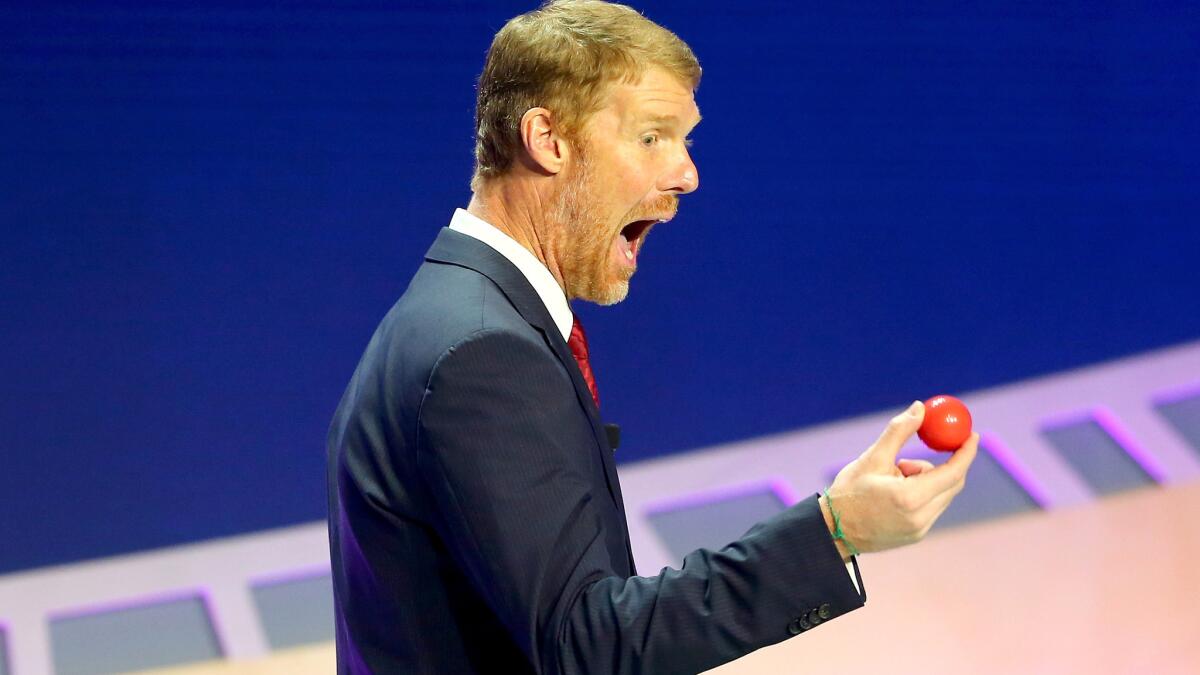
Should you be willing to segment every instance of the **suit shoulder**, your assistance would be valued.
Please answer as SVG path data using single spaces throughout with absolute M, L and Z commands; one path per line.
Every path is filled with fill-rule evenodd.
M 450 264 L 427 262 L 420 268 L 405 292 L 381 323 L 381 330 L 394 331 L 407 343 L 414 340 L 433 343 L 443 351 L 470 335 L 484 331 L 512 332 L 518 334 L 533 334 L 537 331 L 528 324 L 496 284 L 486 276 L 477 271 Z
M 536 349 L 553 358 L 540 332 L 523 319 L 500 289 L 482 273 L 454 265 L 426 262 L 418 270 L 406 291 L 382 319 L 363 352 L 335 413 L 335 429 L 341 429 L 358 417 L 385 421 L 389 427 L 401 430 L 410 429 L 427 385 L 438 363 L 454 350 L 470 345 L 466 355 L 500 354 L 505 351 L 499 344 L 507 341 L 510 353 L 532 354 Z

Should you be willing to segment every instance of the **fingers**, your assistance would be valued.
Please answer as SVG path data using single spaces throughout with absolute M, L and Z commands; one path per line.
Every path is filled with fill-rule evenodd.
M 922 423 L 924 415 L 924 405 L 919 401 L 915 401 L 908 409 L 891 419 L 879 438 L 864 454 L 868 459 L 873 468 L 880 470 L 889 469 L 896 464 L 896 458 L 901 448 L 908 439 L 915 433 Z
M 916 541 L 923 539 L 933 527 L 953 501 L 954 494 L 949 492 L 941 494 L 913 515 L 913 523 L 920 524 L 915 536 Z
M 972 433 L 967 440 L 959 450 L 955 451 L 945 464 L 953 466 L 960 474 L 964 476 L 977 455 L 979 441 L 980 437 L 978 433 Z
M 979 437 L 978 433 L 972 433 L 966 442 L 944 463 L 932 469 L 911 477 L 911 483 L 917 491 L 916 497 L 920 500 L 930 501 L 935 497 L 948 491 L 960 489 L 961 485 L 965 480 L 966 473 L 977 455 Z
M 927 504 L 918 511 L 917 516 L 918 521 L 927 523 L 926 528 L 926 532 L 937 521 L 945 510 L 950 506 L 954 499 L 963 488 L 963 484 L 959 483 L 953 488 L 936 496 Z
M 920 474 L 933 469 L 934 465 L 930 462 L 925 460 L 911 459 L 906 458 L 898 460 L 897 466 L 903 475 L 907 477 Z

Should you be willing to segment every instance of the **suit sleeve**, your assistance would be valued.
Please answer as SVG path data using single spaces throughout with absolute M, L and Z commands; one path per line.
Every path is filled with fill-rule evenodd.
M 558 675 L 585 673 L 694 673 L 709 669 L 862 606 L 813 496 L 753 527 L 744 537 L 719 551 L 699 550 L 688 555 L 679 569 L 665 568 L 656 577 L 624 577 L 615 571 L 605 544 L 599 510 L 610 495 L 592 479 L 594 447 L 575 447 L 564 441 L 573 425 L 587 424 L 560 363 L 540 345 L 508 332 L 487 329 L 473 335 L 441 356 L 428 382 L 418 419 L 418 467 L 438 512 L 435 527 L 478 594 L 488 603 L 539 673 Z

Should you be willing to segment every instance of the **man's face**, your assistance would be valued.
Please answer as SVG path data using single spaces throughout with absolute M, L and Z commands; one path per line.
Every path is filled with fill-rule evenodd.
M 655 223 L 668 220 L 676 213 L 678 195 L 691 192 L 698 187 L 698 172 L 690 157 L 687 136 L 701 119 L 691 89 L 664 70 L 651 68 L 637 84 L 613 84 L 606 105 L 586 121 L 562 187 L 554 197 L 554 217 L 562 235 L 559 258 L 568 297 L 581 298 L 606 306 L 624 300 L 646 236 Z

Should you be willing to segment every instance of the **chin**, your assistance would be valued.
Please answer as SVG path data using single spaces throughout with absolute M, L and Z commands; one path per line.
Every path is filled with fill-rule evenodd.
M 627 297 L 629 290 L 629 280 L 621 280 L 612 282 L 600 288 L 593 288 L 584 293 L 578 295 L 579 298 L 603 306 L 609 306 L 614 305 L 622 301 Z
M 596 301 L 598 304 L 606 306 L 614 305 L 626 299 L 629 291 L 629 281 L 621 281 L 610 286 L 607 290 L 608 292 L 604 298 Z

